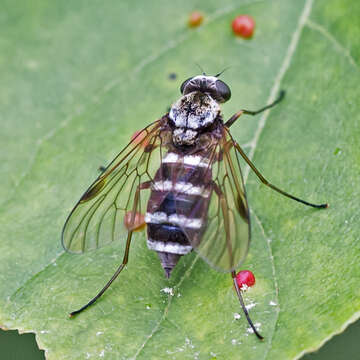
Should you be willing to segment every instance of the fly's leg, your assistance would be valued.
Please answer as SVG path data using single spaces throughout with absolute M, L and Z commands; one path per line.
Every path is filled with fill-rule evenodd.
M 214 181 L 212 185 L 216 194 L 219 198 L 222 213 L 223 213 L 224 222 L 224 226 L 226 235 L 227 250 L 229 253 L 230 266 L 232 269 L 234 265 L 233 260 L 232 247 L 230 239 L 230 235 L 229 220 L 228 210 L 225 197 L 222 191 Z M 254 332 L 257 337 L 261 340 L 264 338 L 259 334 L 254 325 L 250 317 L 246 308 L 238 285 L 236 279 L 236 272 L 232 270 L 231 274 L 239 301 L 243 311 L 250 326 Z
M 237 295 L 243 311 L 245 315 L 250 326 L 254 332 L 258 339 L 262 340 L 264 339 L 263 336 L 260 335 L 251 320 L 245 305 L 243 299 L 242 294 L 241 296 L 241 291 L 236 280 L 236 272 L 232 270 L 231 274 L 235 288 Z
M 229 256 L 229 268 L 233 268 L 234 264 L 233 257 L 233 253 L 232 246 L 230 238 L 230 222 L 227 205 L 225 196 L 224 195 L 222 191 L 217 184 L 213 181 L 212 186 L 217 196 L 218 196 L 220 205 L 224 220 L 224 226 L 226 237 L 226 245 Z
M 234 142 L 234 146 L 258 177 L 262 183 L 281 194 L 289 198 L 309 206 L 316 208 L 328 208 L 329 205 L 327 203 L 323 204 L 316 204 L 310 203 L 306 201 L 296 197 L 280 189 L 269 182 L 267 181 L 257 169 L 251 161 L 247 156 L 238 143 Z
M 128 258 L 131 240 L 132 235 L 133 231 L 129 231 L 127 239 L 125 252 L 124 257 L 122 263 L 118 268 L 111 278 L 98 294 L 85 305 L 79 309 L 70 313 L 69 316 L 72 317 L 78 314 L 87 308 L 98 300 L 109 287 L 112 283 L 117 277 L 123 269 L 127 263 L 128 262 Z
M 245 110 L 246 109 L 241 110 L 232 116 L 225 124 L 228 128 L 243 114 L 250 115 L 254 116 L 266 110 L 271 108 L 277 104 L 281 101 L 282 101 L 285 95 L 285 91 L 283 90 L 281 90 L 278 97 L 275 101 L 268 105 L 260 109 L 255 111 Z
M 130 230 L 128 233 L 125 250 L 124 256 L 121 264 L 111 278 L 96 296 L 92 299 L 85 305 L 79 309 L 70 313 L 69 316 L 72 317 L 78 314 L 84 310 L 97 301 L 110 286 L 112 283 L 118 276 L 127 264 L 129 255 L 131 241 L 133 230 Z M 130 220 L 130 224 L 133 224 L 135 220 L 137 206 L 138 206 L 140 194 L 140 190 L 149 189 L 151 185 L 151 181 L 145 182 L 139 185 L 138 186 L 135 193 L 134 201 L 131 218 Z
M 322 204 L 313 204 L 298 198 L 280 189 L 267 181 L 257 169 L 238 144 L 234 141 L 234 145 L 240 154 L 248 164 L 258 177 L 262 183 L 274 190 L 287 197 L 311 207 L 318 208 L 328 208 L 328 203 Z M 241 110 L 232 116 L 224 125 L 229 128 L 242 114 L 252 115 L 256 115 L 266 110 L 271 108 L 277 104 L 283 99 L 285 95 L 285 91 L 281 89 L 279 96 L 275 101 L 268 105 L 256 111 Z

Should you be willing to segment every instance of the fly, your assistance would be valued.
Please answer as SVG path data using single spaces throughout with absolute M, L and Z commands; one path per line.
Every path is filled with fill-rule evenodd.
M 194 250 L 215 269 L 231 274 L 239 301 L 249 324 L 258 338 L 262 339 L 249 316 L 236 280 L 236 269 L 246 258 L 250 241 L 250 216 L 239 158 L 242 157 L 263 183 L 272 189 L 289 198 L 315 208 L 327 208 L 328 204 L 313 204 L 296 197 L 276 187 L 264 178 L 231 135 L 229 129 L 241 115 L 256 115 L 274 106 L 283 99 L 285 92 L 281 91 L 278 98 L 272 103 L 256 111 L 240 110 L 224 123 L 219 105 L 231 99 L 231 91 L 227 84 L 219 79 L 220 74 L 209 76 L 204 74 L 185 79 L 180 88 L 181 96 L 164 116 L 143 129 L 136 136 L 105 169 L 79 200 L 67 219 L 62 232 L 62 245 L 68 252 L 81 253 L 98 248 L 117 240 L 126 239 L 123 261 L 112 277 L 98 294 L 84 306 L 69 315 L 74 316 L 95 302 L 103 294 L 124 268 L 128 261 L 132 235 L 138 226 L 136 222 L 142 213 L 147 226 L 147 247 L 156 252 L 168 279 L 180 258 Z

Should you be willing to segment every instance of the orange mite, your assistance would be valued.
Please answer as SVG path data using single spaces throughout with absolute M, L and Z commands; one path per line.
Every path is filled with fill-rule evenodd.
M 139 131 L 135 131 L 131 138 L 131 142 L 133 142 L 135 144 L 140 144 L 142 141 L 144 142 L 141 145 L 143 148 L 147 148 L 145 147 L 150 143 L 146 140 L 144 141 L 143 140 L 146 136 L 147 135 L 146 132 Z
M 198 11 L 195 11 L 191 13 L 188 20 L 188 25 L 191 27 L 196 27 L 200 26 L 203 21 L 203 14 Z
M 124 223 L 125 227 L 129 230 L 136 231 L 141 231 L 145 226 L 145 222 L 144 215 L 138 212 L 135 213 L 135 217 L 133 222 L 131 221 L 132 219 L 132 211 L 127 211 L 124 218 Z

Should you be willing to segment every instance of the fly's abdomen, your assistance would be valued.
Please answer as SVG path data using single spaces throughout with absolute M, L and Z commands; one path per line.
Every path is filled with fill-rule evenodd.
M 173 153 L 168 153 L 164 158 L 160 167 L 155 176 L 145 218 L 147 225 L 147 244 L 149 249 L 157 251 L 167 276 L 169 276 L 172 269 L 176 264 L 180 256 L 187 254 L 192 250 L 192 246 L 189 242 L 186 233 L 191 233 L 196 232 L 200 238 L 206 226 L 207 212 L 210 196 L 210 187 L 203 184 L 210 184 L 211 174 L 211 170 L 207 161 L 199 156 L 191 155 L 183 156 Z

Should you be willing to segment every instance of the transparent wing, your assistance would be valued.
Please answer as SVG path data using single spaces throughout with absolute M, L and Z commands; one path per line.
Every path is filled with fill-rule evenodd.
M 196 202 L 187 215 L 189 219 L 202 219 L 203 224 L 200 230 L 184 226 L 183 230 L 194 248 L 210 265 L 218 270 L 228 272 L 235 270 L 247 255 L 250 241 L 250 219 L 243 179 L 237 152 L 234 146 L 234 141 L 226 128 L 224 128 L 221 140 L 209 150 L 207 157 L 211 159 L 211 165 L 208 169 L 208 174 L 204 176 L 205 181 L 202 194 L 203 198 L 210 196 L 206 205 L 201 201 Z
M 135 207 L 134 200 L 137 188 L 142 182 L 152 181 L 152 177 L 161 162 L 161 148 L 162 142 L 160 134 L 161 118 L 139 132 L 135 138 L 118 155 L 82 196 L 67 219 L 62 232 L 62 245 L 68 252 L 81 253 L 101 247 L 121 238 L 128 232 L 130 224 L 124 225 L 125 216 L 129 211 L 143 214 L 146 209 L 147 196 L 141 193 L 140 198 Z M 135 216 L 128 216 L 129 219 L 135 220 Z

